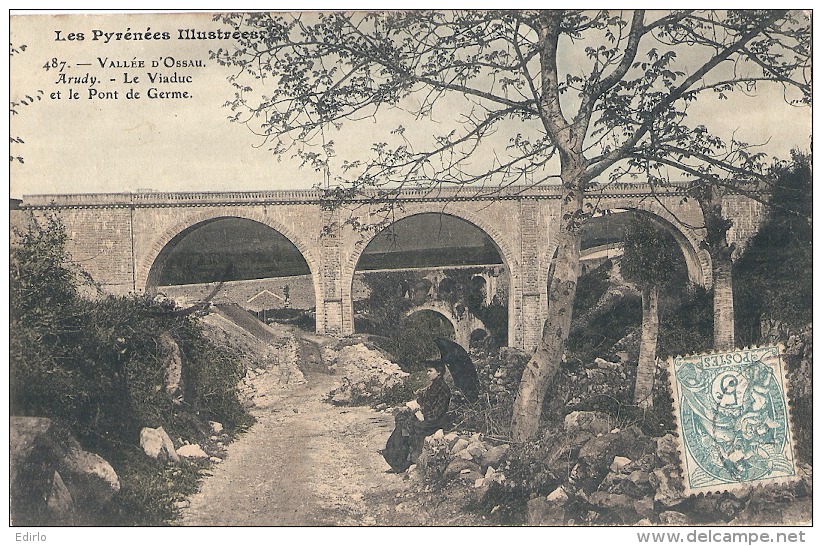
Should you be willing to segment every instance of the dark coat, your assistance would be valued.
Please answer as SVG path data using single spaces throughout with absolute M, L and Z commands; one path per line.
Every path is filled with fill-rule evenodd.
M 385 449 L 380 452 L 395 472 L 402 472 L 415 462 L 422 450 L 424 438 L 445 425 L 447 409 L 450 403 L 451 391 L 441 375 L 427 387 L 418 394 L 417 401 L 424 418 L 423 421 L 419 421 L 411 410 L 403 409 L 395 417 L 395 428 L 388 440 Z
M 451 392 L 442 375 L 440 375 L 427 387 L 419 393 L 417 400 L 420 406 L 420 410 L 424 416 L 423 425 L 426 430 L 433 428 L 430 432 L 434 432 L 443 425 L 450 402 L 451 396 Z

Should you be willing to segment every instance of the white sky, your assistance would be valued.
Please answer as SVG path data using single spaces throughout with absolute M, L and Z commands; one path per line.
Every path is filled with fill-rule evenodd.
M 323 181 L 320 174 L 272 156 L 247 127 L 226 121 L 231 111 L 221 105 L 234 94 L 226 78 L 228 71 L 207 58 L 214 41 L 150 41 L 101 43 L 90 39 L 92 30 L 131 31 L 169 31 L 175 39 L 179 28 L 218 29 L 208 14 L 144 14 L 12 16 L 10 23 L 11 44 L 28 46 L 25 52 L 10 58 L 10 98 L 14 100 L 43 89 L 44 98 L 10 119 L 10 133 L 26 141 L 25 145 L 13 145 L 11 154 L 23 156 L 25 164 L 12 163 L 10 171 L 10 196 L 43 193 L 77 193 L 135 191 L 139 189 L 216 191 L 308 188 Z M 713 121 L 721 118 L 726 136 L 735 131 L 743 141 L 769 143 L 765 151 L 784 158 L 792 148 L 810 149 L 810 109 L 786 106 L 779 93 L 761 92 L 759 97 L 742 101 L 701 101 L 692 108 L 691 114 Z M 144 94 L 150 86 L 145 73 L 155 69 L 100 69 L 97 58 L 154 60 L 163 56 L 206 61 L 206 68 L 176 69 L 177 73 L 191 75 L 194 82 L 191 86 L 156 85 L 161 88 L 191 90 L 192 100 L 87 100 L 84 88 L 78 101 L 64 98 L 68 88 L 82 86 L 56 84 L 57 72 L 43 69 L 45 61 L 54 58 L 74 66 L 65 73 L 80 77 L 87 72 L 103 81 L 94 85 L 98 90 L 118 89 L 121 97 L 130 86 L 121 83 L 125 71 L 143 80 L 133 87 Z M 337 145 L 350 156 L 359 144 L 371 143 L 380 130 L 390 127 L 364 123 Z M 86 41 L 55 41 L 55 31 L 86 33 Z M 61 90 L 61 100 L 48 98 L 56 90 Z M 157 68 L 169 76 L 175 69 Z M 76 67 L 85 62 L 93 66 Z

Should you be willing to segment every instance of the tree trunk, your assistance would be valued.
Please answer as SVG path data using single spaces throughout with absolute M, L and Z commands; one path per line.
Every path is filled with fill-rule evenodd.
M 714 348 L 719 351 L 729 351 L 735 348 L 735 332 L 732 269 L 731 251 L 727 250 L 712 253 L 714 302 Z
M 697 197 L 703 214 L 706 231 L 705 242 L 712 261 L 714 303 L 713 307 L 714 315 L 714 349 L 718 351 L 728 351 L 734 349 L 735 341 L 735 331 L 732 268 L 732 255 L 734 247 L 727 242 L 727 232 L 733 222 L 724 218 L 722 208 L 722 196 L 720 192 L 714 185 Z
M 580 267 L 581 219 L 583 192 L 575 189 L 566 191 L 561 208 L 561 224 L 554 270 L 548 292 L 548 315 L 544 324 L 542 336 L 534 353 L 525 367 L 513 408 L 512 427 L 512 436 L 515 441 L 525 441 L 537 435 L 545 394 L 560 366 L 571 325 L 572 313 Z
M 652 392 L 656 366 L 657 343 L 659 326 L 658 311 L 658 285 L 643 287 L 642 294 L 642 304 L 643 312 L 640 345 L 634 396 L 634 401 L 640 408 L 647 409 L 653 406 Z

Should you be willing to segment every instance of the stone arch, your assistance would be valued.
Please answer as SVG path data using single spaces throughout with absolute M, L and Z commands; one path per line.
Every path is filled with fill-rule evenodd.
M 285 226 L 267 216 L 252 210 L 244 210 L 236 208 L 229 209 L 211 209 L 191 214 L 162 232 L 150 245 L 137 266 L 135 279 L 137 288 L 141 287 L 147 293 L 152 294 L 156 286 L 154 276 L 154 267 L 163 254 L 175 240 L 189 232 L 194 228 L 210 222 L 228 218 L 236 218 L 254 221 L 264 225 L 281 234 L 293 244 L 305 259 L 310 271 L 315 294 L 315 302 L 320 303 L 322 295 L 320 291 L 321 285 L 318 275 L 318 259 L 312 249 L 304 241 Z
M 449 203 L 445 213 L 442 204 L 433 203 L 430 207 L 415 208 L 411 207 L 394 211 L 393 224 L 412 216 L 431 213 L 444 214 L 463 220 L 475 226 L 487 235 L 495 246 L 509 275 L 511 290 L 511 295 L 516 293 L 515 287 L 522 277 L 520 264 L 517 258 L 519 254 L 518 249 L 492 222 L 482 216 L 467 209 L 459 203 Z M 345 326 L 345 332 L 349 334 L 354 333 L 353 324 L 353 308 L 351 296 L 356 267 L 365 249 L 372 240 L 383 231 L 376 231 L 357 241 L 342 268 L 342 276 L 343 300 L 348 302 L 343 319 Z M 516 313 L 516 303 L 514 297 L 508 297 L 508 337 L 509 343 L 517 337 L 515 332 L 520 322 Z
M 454 329 L 455 335 L 455 341 L 467 351 L 470 347 L 470 337 L 473 332 L 477 330 L 482 330 L 486 332 L 489 331 L 482 321 L 466 310 L 461 317 L 455 315 L 450 305 L 444 302 L 431 302 L 417 306 L 409 310 L 405 314 L 405 318 L 417 313 L 428 311 L 436 313 L 442 316 L 450 322 Z
M 668 231 L 674 238 L 682 252 L 690 281 L 707 289 L 712 286 L 712 268 L 710 256 L 707 251 L 701 245 L 695 230 L 683 225 L 663 206 L 655 202 L 632 203 L 628 202 L 617 202 L 610 206 L 609 210 L 617 213 L 626 212 L 634 212 L 646 216 L 661 229 Z M 550 253 L 553 257 L 545 278 L 541 280 L 542 286 L 546 286 L 553 270 L 553 265 L 557 250 L 555 242 Z M 703 222 L 700 210 L 699 215 L 699 223 Z

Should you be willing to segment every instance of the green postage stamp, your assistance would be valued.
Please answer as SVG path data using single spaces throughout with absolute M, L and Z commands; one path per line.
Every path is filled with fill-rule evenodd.
M 682 459 L 685 494 L 731 491 L 762 484 L 789 481 L 797 477 L 795 453 L 787 395 L 785 364 L 779 345 L 728 352 L 676 357 L 670 361 L 670 367 L 675 417 L 679 430 L 679 448 Z

